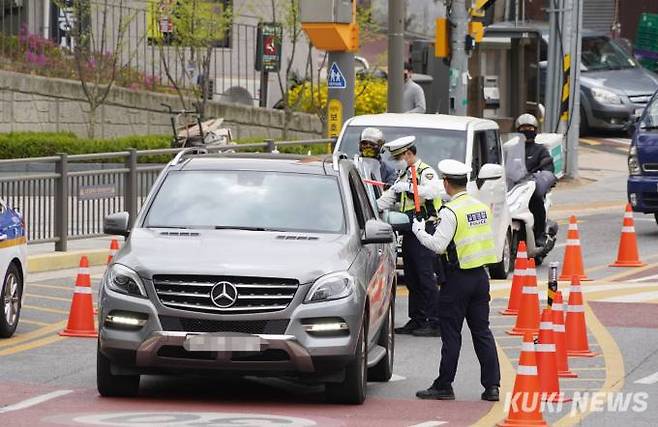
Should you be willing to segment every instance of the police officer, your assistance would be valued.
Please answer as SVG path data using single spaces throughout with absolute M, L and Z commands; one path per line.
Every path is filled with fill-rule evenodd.
M 488 207 L 466 193 L 467 176 L 471 168 L 456 160 L 443 160 L 438 164 L 446 192 L 452 198 L 440 209 L 436 232 L 432 235 L 427 233 L 423 221 L 414 221 L 412 230 L 422 244 L 443 257 L 447 282 L 442 286 L 439 298 L 439 308 L 442 344 L 439 374 L 430 388 L 417 392 L 416 396 L 422 399 L 454 400 L 455 396 L 452 387 L 456 372 L 461 345 L 461 333 L 464 317 L 470 329 L 475 350 L 481 369 L 481 383 L 485 389 L 481 396 L 482 400 L 499 401 L 500 371 L 494 338 L 489 327 L 489 280 L 484 266 L 497 262 L 491 224 L 491 213 Z
M 440 336 L 439 322 L 437 309 L 438 301 L 438 291 L 435 267 L 436 256 L 432 251 L 421 245 L 413 233 L 408 232 L 403 235 L 402 250 L 405 283 L 409 291 L 409 303 L 408 312 L 410 320 L 404 326 L 394 329 L 397 334 L 412 334 L 416 336 Z M 385 144 L 385 148 L 389 150 L 401 174 L 397 181 L 381 195 L 377 202 L 379 210 L 391 209 L 398 201 L 400 211 L 409 215 L 410 219 L 415 217 L 415 207 L 412 186 L 412 175 L 411 168 L 415 168 L 417 175 L 418 193 L 421 203 L 421 215 L 429 232 L 433 232 L 437 213 L 437 203 L 440 207 L 440 183 L 435 170 L 416 157 L 415 136 L 406 136 Z
M 396 170 L 381 158 L 381 153 L 382 147 L 385 141 L 384 136 L 380 129 L 369 127 L 364 129 L 361 133 L 359 145 L 359 153 L 361 157 L 368 159 L 374 159 L 378 161 L 380 166 L 380 176 L 382 181 L 389 186 L 393 184 L 397 178 Z

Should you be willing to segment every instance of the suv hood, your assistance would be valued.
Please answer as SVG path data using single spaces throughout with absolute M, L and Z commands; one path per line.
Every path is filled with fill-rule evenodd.
M 150 279 L 154 274 L 185 274 L 266 277 L 298 279 L 301 284 L 310 282 L 327 273 L 349 269 L 358 252 L 361 243 L 344 235 L 309 233 L 270 232 L 234 230 L 170 230 L 134 228 L 129 240 L 119 253 L 115 261 L 136 270 L 140 276 Z
M 614 91 L 619 94 L 623 94 L 627 96 L 652 95 L 658 87 L 658 78 L 654 76 L 643 68 L 640 67 L 618 70 L 581 72 L 581 83 L 588 88 L 595 87 L 603 87 Z

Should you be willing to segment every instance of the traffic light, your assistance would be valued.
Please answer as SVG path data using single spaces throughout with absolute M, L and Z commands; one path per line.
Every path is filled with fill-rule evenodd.
M 494 4 L 496 0 L 473 0 L 472 6 L 469 10 L 469 15 L 473 17 L 480 17 L 478 18 L 484 17 L 486 10 Z
M 315 48 L 331 52 L 356 52 L 359 48 L 359 30 L 356 21 L 356 0 L 328 0 L 324 1 L 310 0 L 300 0 L 300 7 L 302 28 L 306 33 Z
M 450 29 L 449 22 L 447 18 L 437 18 L 436 21 L 435 46 L 435 57 L 442 58 L 448 58 L 450 55 Z

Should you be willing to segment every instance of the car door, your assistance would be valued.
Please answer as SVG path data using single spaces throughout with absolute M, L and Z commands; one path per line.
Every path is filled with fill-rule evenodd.
M 9 240 L 9 227 L 13 225 L 12 220 L 12 214 L 8 209 L 6 205 L 2 199 L 0 199 L 0 287 L 3 286 L 6 273 L 12 254 L 12 249 L 6 244 Z
M 370 305 L 369 308 L 369 337 L 374 338 L 380 326 L 386 312 L 387 302 L 388 296 L 386 291 L 387 287 L 387 271 L 386 254 L 383 244 L 369 244 L 363 246 L 362 250 L 365 260 L 365 282 L 367 285 L 367 292 Z M 351 190 L 358 221 L 361 228 L 361 233 L 365 232 L 365 223 L 370 220 L 376 219 L 375 213 L 370 202 L 361 178 L 354 168 L 349 175 Z
M 470 194 L 490 207 L 493 216 L 492 225 L 495 236 L 497 251 L 501 255 L 509 222 L 509 216 L 506 197 L 506 182 L 504 174 L 500 179 L 481 181 L 477 177 L 483 165 L 489 163 L 503 166 L 503 159 L 501 145 L 498 131 L 494 129 L 476 130 L 473 134 L 473 140 L 471 162 L 472 172 L 467 188 Z

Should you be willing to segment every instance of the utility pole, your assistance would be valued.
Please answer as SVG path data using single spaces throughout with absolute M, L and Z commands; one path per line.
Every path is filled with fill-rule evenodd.
M 406 0 L 388 0 L 388 91 L 387 95 L 388 101 L 388 112 L 395 113 L 402 113 L 403 112 L 404 58 L 404 39 L 406 8 Z
M 550 5 L 547 11 L 549 12 L 549 36 L 547 66 L 547 73 L 545 97 L 546 109 L 544 124 L 544 132 L 554 132 L 557 128 L 559 117 L 560 95 L 562 92 L 562 73 L 563 53 L 560 48 L 562 40 L 559 29 L 563 27 L 563 20 L 564 0 L 556 0 L 549 3 Z
M 466 0 L 452 0 L 452 6 L 448 12 L 450 25 L 453 25 L 452 38 L 452 56 L 450 64 L 450 110 L 451 114 L 463 116 L 467 115 L 468 101 L 468 55 L 466 51 L 466 38 L 468 34 L 468 29 L 469 17 L 467 13 Z
M 578 154 L 580 119 L 580 71 L 582 44 L 583 20 L 583 0 L 572 0 L 573 8 L 571 16 L 573 20 L 574 33 L 571 39 L 572 43 L 571 76 L 570 94 L 573 104 L 570 114 L 570 125 L 568 131 L 567 138 L 566 169 L 565 174 L 570 178 L 578 178 Z

